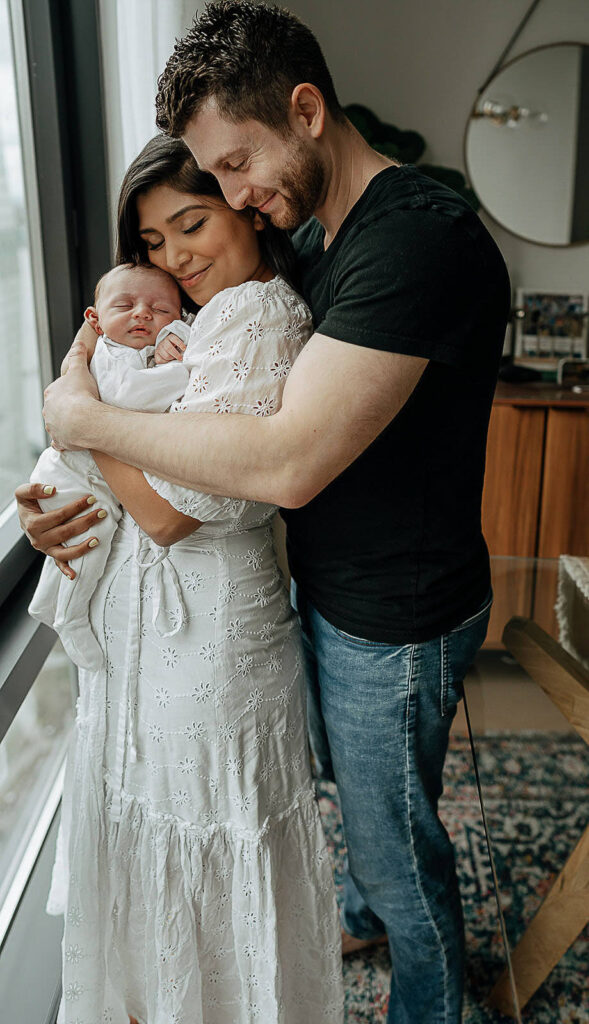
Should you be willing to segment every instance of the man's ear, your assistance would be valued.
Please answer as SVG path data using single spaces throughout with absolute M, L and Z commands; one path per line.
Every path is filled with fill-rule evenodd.
M 84 313 L 85 322 L 89 324 L 95 331 L 98 336 L 102 335 L 103 331 L 99 323 L 98 314 L 96 308 L 92 306 L 88 306 Z
M 314 85 L 310 83 L 300 83 L 293 89 L 290 101 L 291 117 L 311 134 L 314 139 L 318 139 L 323 133 L 325 127 L 326 109 L 325 100 L 320 90 Z

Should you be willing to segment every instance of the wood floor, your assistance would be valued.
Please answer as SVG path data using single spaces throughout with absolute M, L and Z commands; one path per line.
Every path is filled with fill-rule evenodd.
M 466 700 L 474 735 L 483 735 L 495 732 L 519 733 L 527 731 L 572 732 L 571 727 L 565 718 L 541 689 L 515 661 L 505 651 L 493 650 L 481 650 L 465 681 Z M 461 702 L 451 731 L 461 735 L 467 734 L 464 706 Z

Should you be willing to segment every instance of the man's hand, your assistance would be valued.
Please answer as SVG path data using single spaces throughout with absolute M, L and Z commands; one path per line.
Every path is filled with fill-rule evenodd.
M 64 542 L 84 532 L 100 521 L 97 516 L 100 509 L 88 510 L 89 505 L 95 503 L 95 499 L 90 495 L 50 512 L 43 513 L 37 500 L 48 496 L 42 484 L 24 484 L 17 488 L 15 495 L 21 527 L 34 548 L 53 558 L 59 570 L 71 580 L 75 578 L 75 573 L 67 563 L 80 557 L 98 542 L 98 538 L 90 537 L 78 545 L 64 546 Z M 86 515 L 81 515 L 84 511 L 88 511 Z
M 72 346 L 77 342 L 81 342 L 85 345 L 87 362 L 90 363 L 95 350 L 98 338 L 98 334 L 91 324 L 85 321 L 80 328 L 77 333 Z M 71 347 L 62 362 L 60 371 L 63 376 L 67 372 L 69 364 L 69 359 L 71 352 Z M 88 312 L 93 307 L 89 307 Z
M 45 403 L 43 412 L 48 433 L 60 448 L 73 449 L 79 446 L 79 442 L 85 420 L 92 415 L 94 403 L 99 400 L 98 390 L 94 379 L 88 370 L 86 346 L 81 342 L 75 342 L 70 350 L 67 373 L 52 383 L 45 391 Z
M 174 360 L 182 361 L 184 352 L 187 346 L 177 335 L 170 332 L 156 348 L 154 360 L 157 365 L 162 364 Z

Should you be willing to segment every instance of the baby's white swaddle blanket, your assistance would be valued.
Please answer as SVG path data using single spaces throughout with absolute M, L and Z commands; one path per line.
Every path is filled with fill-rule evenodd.
M 89 623 L 90 600 L 106 565 L 112 539 L 121 515 L 121 506 L 103 478 L 88 450 L 58 452 L 49 447 L 41 455 L 30 477 L 31 482 L 55 485 L 56 493 L 39 501 L 44 512 L 56 509 L 87 494 L 93 494 L 98 505 L 109 513 L 100 525 L 100 542 L 75 563 L 76 577 L 72 582 L 64 576 L 50 557 L 46 558 L 39 582 L 29 608 L 30 615 L 56 630 L 68 655 L 79 667 L 93 669 L 100 667 L 104 657 Z M 135 411 L 164 412 L 185 392 L 189 377 L 189 370 L 178 360 L 159 365 L 152 365 L 155 346 L 134 349 L 100 336 L 89 368 L 96 380 L 101 400 L 108 404 Z M 160 331 L 157 341 L 172 332 L 188 342 L 190 327 L 182 321 L 175 321 Z M 71 539 L 70 544 L 79 544 L 87 538 L 89 532 Z

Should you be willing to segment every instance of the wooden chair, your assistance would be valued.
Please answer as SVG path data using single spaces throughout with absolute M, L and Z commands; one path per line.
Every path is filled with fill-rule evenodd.
M 589 921 L 589 824 L 511 955 L 520 1009 L 526 1004 Z M 509 652 L 551 699 L 585 742 L 589 745 L 589 672 L 533 621 L 515 616 L 507 624 L 503 633 L 503 643 Z M 515 1016 L 508 972 L 504 970 L 489 996 L 489 1004 L 509 1016 Z

